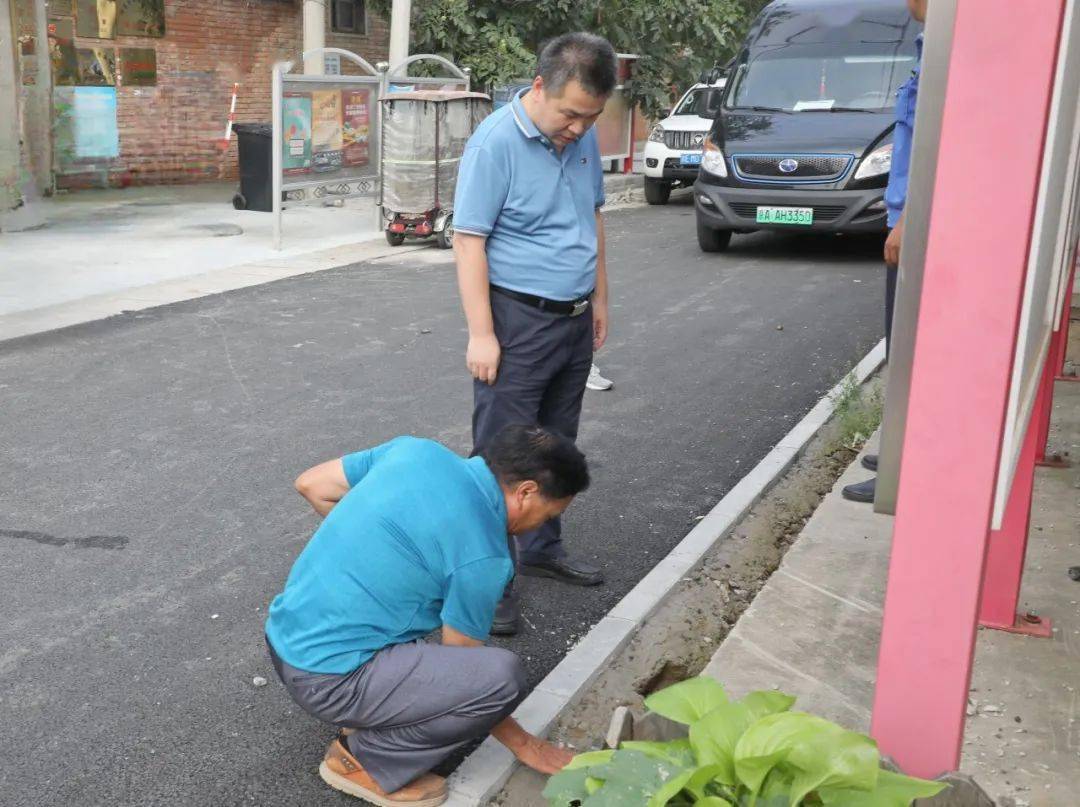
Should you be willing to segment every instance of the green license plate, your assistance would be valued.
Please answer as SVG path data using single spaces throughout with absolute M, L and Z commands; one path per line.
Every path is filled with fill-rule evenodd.
M 813 221 L 813 208 L 779 207 L 766 207 L 758 206 L 756 213 L 756 223 L 769 224 L 800 225 L 811 225 Z

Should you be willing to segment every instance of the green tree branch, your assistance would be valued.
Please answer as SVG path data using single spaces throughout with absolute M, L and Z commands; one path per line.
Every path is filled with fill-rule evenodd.
M 487 88 L 533 75 L 539 45 L 548 38 L 570 30 L 589 30 L 609 38 L 616 50 L 640 55 L 628 93 L 652 117 L 671 104 L 674 94 L 696 80 L 700 72 L 732 58 L 745 31 L 765 0 L 427 0 L 413 4 L 411 52 L 435 52 L 471 69 L 478 86 Z M 391 0 L 371 0 L 371 10 L 389 19 Z

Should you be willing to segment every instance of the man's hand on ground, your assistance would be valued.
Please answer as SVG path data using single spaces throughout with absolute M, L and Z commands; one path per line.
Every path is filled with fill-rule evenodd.
M 508 717 L 492 729 L 491 734 L 512 752 L 519 761 L 540 773 L 549 774 L 557 773 L 573 759 L 574 754 L 568 750 L 547 742 L 527 732 L 513 718 Z
M 890 266 L 898 266 L 899 263 L 904 224 L 902 216 L 894 228 L 890 231 L 885 243 L 884 250 L 884 259 L 886 264 Z
M 608 309 L 606 303 L 598 303 L 594 301 L 592 307 L 594 336 L 593 349 L 596 351 L 603 347 L 607 337 L 608 329 Z
M 497 339 L 494 334 L 478 337 L 470 337 L 468 344 L 466 356 L 467 367 L 474 378 L 490 385 L 495 383 L 501 354 L 501 349 Z
M 571 751 L 535 737 L 530 737 L 528 742 L 522 747 L 514 752 L 518 760 L 529 767 L 543 774 L 549 775 L 559 772 L 573 759 L 574 755 Z

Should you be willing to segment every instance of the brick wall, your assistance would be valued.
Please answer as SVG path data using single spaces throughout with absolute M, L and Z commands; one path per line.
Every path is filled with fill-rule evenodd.
M 215 141 L 223 136 L 234 81 L 241 83 L 237 109 L 237 122 L 269 122 L 271 102 L 270 70 L 275 60 L 298 58 L 302 45 L 302 7 L 299 0 L 165 0 L 166 29 L 164 38 L 121 37 L 105 41 L 77 38 L 76 46 L 140 47 L 157 50 L 157 86 L 117 88 L 120 155 L 103 170 L 57 176 L 58 187 L 67 188 L 108 185 L 161 184 L 192 182 L 236 177 L 236 138 L 223 156 Z M 387 58 L 388 25 L 369 11 L 367 36 L 327 33 L 327 45 L 350 49 L 373 63 Z

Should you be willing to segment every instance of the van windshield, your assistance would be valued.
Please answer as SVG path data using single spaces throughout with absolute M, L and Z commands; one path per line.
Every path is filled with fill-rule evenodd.
M 913 43 L 892 43 L 877 45 L 859 44 L 855 49 L 832 42 L 811 45 L 792 45 L 757 52 L 739 66 L 726 101 L 727 109 L 772 109 L 789 112 L 803 112 L 835 109 L 879 111 L 893 108 L 896 91 L 917 65 Z

